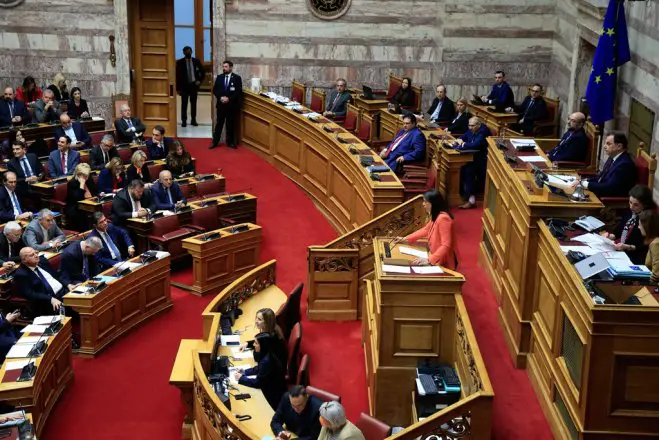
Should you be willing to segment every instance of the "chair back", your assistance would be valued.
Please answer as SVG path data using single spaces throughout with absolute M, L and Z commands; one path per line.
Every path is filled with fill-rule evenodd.
M 326 93 L 323 89 L 313 89 L 312 94 L 310 108 L 313 111 L 319 113 L 323 113 L 325 109 Z
M 367 414 L 362 412 L 355 426 L 362 432 L 365 440 L 382 440 L 389 436 L 391 431 L 391 427 L 385 423 Z
M 600 143 L 600 136 L 601 134 L 598 127 L 593 124 L 590 120 L 587 120 L 584 128 L 585 130 L 588 141 L 587 143 L 588 149 L 585 163 L 588 164 L 586 169 L 597 170 L 597 155 L 598 147 Z
M 640 142 L 637 149 L 637 155 L 635 161 L 637 172 L 638 183 L 647 186 L 652 189 L 654 186 L 654 175 L 657 168 L 657 161 L 655 153 L 649 153 L 645 150 L 647 149 L 644 143 Z
M 298 363 L 300 352 L 300 348 L 302 336 L 302 330 L 301 323 L 297 323 L 293 328 L 288 339 L 288 356 L 286 368 L 286 378 L 288 382 L 292 382 L 297 379 L 298 367 L 299 363 Z
M 373 117 L 370 115 L 365 113 L 361 113 L 357 133 L 357 137 L 363 142 L 369 144 L 375 137 L 374 131 L 375 125 L 373 122 Z
M 386 99 L 391 99 L 402 85 L 403 78 L 395 75 L 391 71 L 389 74 L 389 82 Z M 421 113 L 422 97 L 422 92 L 423 88 L 412 85 L 411 89 L 413 93 L 414 97 L 414 102 L 413 106 L 405 106 L 402 108 L 413 111 L 417 113 Z
M 180 228 L 180 224 L 179 219 L 177 215 L 171 215 L 164 217 L 160 218 L 153 221 L 153 227 L 151 235 L 158 236 L 162 236 L 170 232 L 176 231 Z
M 112 207 L 112 201 L 107 201 L 109 202 L 104 202 L 102 206 L 102 211 L 106 218 L 109 218 L 111 213 Z
M 302 105 L 305 105 L 306 93 L 306 85 L 294 79 L 292 82 L 291 95 L 291 99 L 297 102 Z
M 218 213 L 217 206 L 206 206 L 208 207 L 193 210 L 191 214 L 191 224 L 202 228 L 207 231 L 210 231 L 221 228 L 219 217 L 218 219 Z
M 89 133 L 91 141 L 91 146 L 99 145 L 103 137 L 107 134 L 111 134 L 114 132 L 111 130 L 105 130 L 103 131 L 91 132 Z
M 89 164 L 90 162 L 90 154 L 85 154 L 81 153 L 80 156 L 80 162 L 83 163 Z
M 54 191 L 53 200 L 64 202 L 65 202 L 68 194 L 68 186 L 66 182 L 62 183 L 61 183 L 54 186 Z
M 284 335 L 284 338 L 288 339 L 292 329 L 297 323 L 301 321 L 301 314 L 300 310 L 301 298 L 304 286 L 304 283 L 300 282 L 294 288 L 289 295 L 286 301 L 276 313 L 276 320 Z
M 46 161 L 42 161 L 41 164 L 44 172 L 47 177 L 49 175 L 48 162 Z
M 192 186 L 189 182 L 185 184 L 179 185 L 181 192 L 186 199 L 189 199 L 192 195 L 193 193 Z
M 149 174 L 153 180 L 158 179 L 159 177 L 160 172 L 164 169 L 164 165 L 160 163 L 153 163 L 147 166 L 147 167 L 149 171 Z
M 346 117 L 343 126 L 347 131 L 354 133 L 357 131 L 359 123 L 360 116 L 361 110 L 352 104 L 347 104 L 347 110 Z
M 307 395 L 314 396 L 320 399 L 324 402 L 334 401 L 341 402 L 341 398 L 340 396 L 330 392 L 317 388 L 311 386 L 307 386 L 306 389 Z
M 310 360 L 308 354 L 304 354 L 301 359 L 298 371 L 296 383 L 297 385 L 301 385 L 306 387 L 310 384 L 309 373 L 309 364 Z
M 121 159 L 123 164 L 129 164 L 132 156 L 133 152 L 130 147 L 123 147 L 117 149 L 119 155 Z
M 223 192 L 222 181 L 218 179 L 213 179 L 196 183 L 196 189 L 197 197 L 210 197 L 222 194 Z

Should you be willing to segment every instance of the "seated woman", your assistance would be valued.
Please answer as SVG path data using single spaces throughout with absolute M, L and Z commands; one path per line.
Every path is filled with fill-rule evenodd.
M 54 78 L 52 84 L 46 88 L 53 91 L 54 95 L 55 101 L 68 101 L 70 96 L 69 97 L 69 92 L 67 87 L 66 80 L 62 73 L 57 73 Z
M 31 76 L 27 76 L 24 80 L 22 86 L 19 86 L 16 91 L 16 99 L 23 101 L 26 107 L 30 106 L 43 97 L 43 92 L 41 88 L 37 87 L 35 79 Z
M 166 169 L 170 171 L 174 179 L 178 178 L 183 174 L 190 173 L 194 173 L 194 163 L 192 160 L 190 153 L 188 153 L 182 143 L 178 141 L 172 141 L 166 160 Z
M 262 332 L 256 335 L 254 343 L 254 359 L 258 364 L 254 367 L 239 371 L 235 373 L 234 377 L 240 384 L 260 389 L 273 410 L 276 410 L 279 403 L 283 395 L 286 391 L 285 372 L 282 364 L 273 353 L 274 339 L 269 333 Z
M 94 197 L 98 194 L 96 185 L 90 175 L 92 170 L 89 165 L 85 163 L 81 163 L 76 166 L 73 174 L 73 178 L 67 183 L 67 193 L 65 211 L 67 221 L 69 228 L 78 231 L 83 231 L 87 229 L 89 225 L 87 221 L 87 216 L 80 211 L 78 207 L 78 202 L 87 199 Z
M 409 107 L 414 106 L 415 102 L 415 97 L 411 87 L 412 83 L 411 78 L 405 77 L 402 81 L 401 86 L 395 93 L 390 100 L 390 103 L 394 106 L 396 110 L 400 109 L 402 107 Z
M 284 366 L 287 362 L 287 344 L 285 340 L 281 329 L 276 322 L 276 316 L 273 310 L 268 308 L 264 308 L 257 311 L 255 318 L 255 327 L 261 332 L 270 334 L 273 338 L 273 346 L 272 350 L 274 354 Z M 254 341 L 249 341 L 241 346 L 241 351 L 248 349 L 253 349 Z
M 648 251 L 648 247 L 643 237 L 639 228 L 639 215 L 646 210 L 656 210 L 656 206 L 653 198 L 652 190 L 646 186 L 642 185 L 636 185 L 629 191 L 629 204 L 630 210 L 622 217 L 619 228 L 614 234 L 604 233 L 603 235 L 612 240 L 618 240 L 615 246 L 617 251 L 625 251 L 633 264 L 643 264 Z
M 652 271 L 650 281 L 654 283 L 659 283 L 659 213 L 653 210 L 644 210 L 639 215 L 639 228 L 641 233 L 644 238 L 644 242 L 648 246 L 648 250 L 644 264 Z
M 430 217 L 430 221 L 422 228 L 406 237 L 398 237 L 392 240 L 392 244 L 401 243 L 406 243 L 413 244 L 421 239 L 428 239 L 428 258 L 418 258 L 413 261 L 414 265 L 439 265 L 454 270 L 457 266 L 457 257 L 454 249 L 453 220 L 449 210 L 448 204 L 437 190 L 433 189 L 423 194 L 423 207 Z
M 456 101 L 456 115 L 447 128 L 448 132 L 455 135 L 461 135 L 467 132 L 468 128 L 468 120 L 472 117 L 471 113 L 467 112 L 468 102 L 466 98 L 462 97 Z
M 15 141 L 19 141 L 25 143 L 25 139 L 22 134 L 22 130 L 12 127 L 9 131 L 8 139 L 4 140 L 0 145 L 0 160 L 8 160 L 13 158 L 13 146 Z
M 119 157 L 113 157 L 105 166 L 105 167 L 100 173 L 98 181 L 98 186 L 100 193 L 106 194 L 115 193 L 126 187 L 128 183 L 124 169 L 124 165 Z
M 68 116 L 72 119 L 77 119 L 90 117 L 90 112 L 88 106 L 87 101 L 81 98 L 81 89 L 75 86 L 71 91 L 71 99 L 68 104 L 68 108 L 67 112 Z
M 145 183 L 148 187 L 152 183 L 152 179 L 149 173 L 148 166 L 145 166 L 147 159 L 146 153 L 140 150 L 136 150 L 133 154 L 131 158 L 131 165 L 128 166 L 126 172 L 126 176 L 129 185 L 131 181 L 138 179 Z

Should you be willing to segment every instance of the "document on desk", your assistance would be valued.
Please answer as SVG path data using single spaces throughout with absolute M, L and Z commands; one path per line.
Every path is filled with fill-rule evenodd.
M 614 251 L 604 252 L 601 254 L 604 256 L 611 266 L 632 266 L 633 264 L 626 252 Z
M 119 268 L 122 270 L 128 268 L 132 271 L 133 270 L 143 265 L 141 263 L 124 261 L 124 262 L 115 263 L 114 268 Z
M 162 259 L 167 257 L 170 256 L 170 253 L 165 251 L 156 251 L 156 255 L 157 259 Z
M 29 344 L 14 344 L 5 357 L 8 359 L 13 358 L 25 358 L 29 357 L 29 354 L 35 344 L 31 343 Z
M 253 357 L 253 351 L 251 350 L 240 351 L 240 349 L 236 347 L 232 349 L 232 357 L 237 360 L 243 360 L 252 359 Z
M 412 266 L 411 268 L 413 273 L 420 274 L 443 274 L 444 272 L 441 267 L 437 266 Z
M 408 247 L 403 246 L 399 246 L 398 250 L 399 250 L 401 254 L 409 255 L 421 258 L 428 258 L 428 252 L 426 251 L 416 249 Z
M 221 335 L 221 345 L 224 346 L 239 346 L 240 344 L 240 335 Z
M 536 155 L 532 156 L 517 156 L 517 159 L 521 160 L 528 163 L 531 162 L 545 162 L 545 160 L 542 156 Z
M 587 256 L 595 255 L 596 254 L 601 252 L 588 246 L 559 246 L 561 247 L 561 251 L 566 255 L 569 251 L 580 252 Z
M 37 342 L 42 339 L 46 341 L 47 341 L 48 337 L 38 336 L 23 336 L 15 343 L 18 344 L 33 344 Z
M 591 233 L 587 233 L 571 239 L 575 241 L 583 243 L 589 246 L 594 249 L 604 252 L 611 251 L 615 251 L 615 244 L 613 241 L 598 234 Z
M 33 324 L 38 325 L 49 325 L 55 322 L 57 322 L 61 320 L 61 316 L 59 315 L 54 315 L 50 316 L 39 316 L 34 318 L 33 323 Z
M 23 333 L 30 333 L 41 334 L 45 332 L 45 330 L 50 326 L 48 325 L 40 325 L 30 324 L 23 328 L 20 332 Z
M 68 293 L 74 294 L 78 294 L 82 295 L 83 294 L 88 294 L 93 291 L 93 287 L 89 286 L 79 286 L 77 287 Z
M 30 362 L 33 360 L 27 359 L 23 360 L 7 362 L 5 365 L 5 370 L 9 371 L 12 370 L 17 370 L 21 369 L 25 366 Z
M 304 116 L 310 119 L 317 118 L 317 117 L 321 117 L 322 115 L 318 113 L 314 112 L 309 112 L 311 113 L 304 114 Z
M 382 267 L 383 272 L 389 273 L 410 274 L 411 270 L 409 266 L 400 266 L 385 264 L 383 264 Z
M 547 178 L 547 183 L 554 186 L 560 186 L 558 187 L 570 185 L 576 180 L 575 176 L 568 175 L 552 174 L 546 174 Z
M 512 138 L 514 139 L 510 139 L 511 144 L 516 148 L 529 146 L 531 145 L 535 147 L 538 147 L 537 143 L 532 139 L 526 139 Z

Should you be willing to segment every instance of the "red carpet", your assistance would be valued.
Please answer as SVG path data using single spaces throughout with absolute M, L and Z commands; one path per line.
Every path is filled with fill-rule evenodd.
M 177 389 L 167 383 L 180 339 L 201 337 L 201 312 L 211 298 L 199 298 L 172 287 L 173 309 L 115 342 L 97 358 L 89 360 L 74 358 L 74 381 L 58 403 L 41 438 L 45 440 L 74 439 L 145 439 L 178 440 L 184 411 Z M 300 189 L 276 169 L 246 149 L 231 150 L 224 148 L 208 151 L 208 140 L 185 140 L 186 146 L 197 159 L 198 172 L 212 172 L 220 168 L 226 177 L 228 191 L 247 191 L 258 196 L 258 224 L 263 227 L 262 261 L 277 258 L 277 285 L 287 292 L 299 281 L 307 282 L 307 245 L 325 243 L 337 235 Z M 514 369 L 498 326 L 494 296 L 487 278 L 477 265 L 477 249 L 481 234 L 480 211 L 456 212 L 461 270 L 467 277 L 464 293 L 472 322 L 496 393 L 493 439 L 552 439 L 552 437 L 524 371 Z M 303 351 L 311 356 L 310 375 L 312 384 L 341 395 L 349 418 L 355 420 L 360 412 L 368 409 L 360 322 L 336 323 L 307 322 L 306 316 L 303 320 Z M 175 281 L 190 282 L 191 271 L 187 270 L 172 275 Z

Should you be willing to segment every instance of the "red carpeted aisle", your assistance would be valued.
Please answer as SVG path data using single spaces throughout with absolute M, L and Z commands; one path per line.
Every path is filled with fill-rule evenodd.
M 76 439 L 141 439 L 178 440 L 184 410 L 177 390 L 167 383 L 180 338 L 201 338 L 201 312 L 210 298 L 199 298 L 172 287 L 173 307 L 171 311 L 140 327 L 112 345 L 94 360 L 74 358 L 74 381 L 59 401 L 42 436 L 43 440 Z M 228 191 L 247 191 L 258 196 L 258 222 L 263 228 L 262 261 L 277 258 L 277 284 L 287 292 L 299 281 L 306 282 L 307 267 L 306 250 L 308 245 L 325 243 L 337 235 L 305 193 L 276 169 L 246 149 L 231 150 L 226 148 L 207 150 L 208 140 L 186 140 L 185 144 L 197 160 L 198 172 L 212 172 L 220 168 L 226 177 Z M 496 394 L 493 439 L 552 439 L 551 435 L 524 371 L 514 369 L 496 321 L 496 305 L 489 281 L 477 265 L 477 249 L 481 234 L 480 211 L 456 212 L 461 270 L 467 277 L 464 293 L 470 315 Z M 363 353 L 361 347 L 361 327 L 359 322 L 335 323 L 309 322 L 303 318 L 303 350 L 311 356 L 310 376 L 313 384 L 341 395 L 349 417 L 354 420 L 368 407 Z M 191 270 L 172 274 L 175 281 L 190 282 Z

